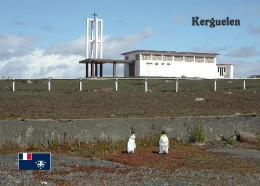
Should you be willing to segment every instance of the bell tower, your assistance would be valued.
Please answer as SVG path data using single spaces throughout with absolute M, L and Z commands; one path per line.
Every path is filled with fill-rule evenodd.
M 103 19 L 99 19 L 98 20 L 97 15 L 95 12 L 91 15 L 93 15 L 93 18 L 87 18 L 86 23 L 86 59 L 102 59 L 103 57 Z M 91 76 L 97 76 L 97 64 L 95 64 L 94 71 L 96 72 L 95 75 L 91 73 Z M 102 68 L 102 64 L 100 64 L 100 69 Z M 87 67 L 87 69 L 91 69 L 89 68 Z M 93 69 L 93 67 L 90 68 Z M 88 65 L 90 64 L 85 64 Z

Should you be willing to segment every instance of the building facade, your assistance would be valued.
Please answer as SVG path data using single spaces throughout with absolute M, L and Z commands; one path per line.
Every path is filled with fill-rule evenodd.
M 233 64 L 217 64 L 217 68 L 218 74 L 219 76 L 216 78 L 233 78 L 234 66 Z
M 124 64 L 124 76 L 127 77 L 135 76 L 136 77 L 187 77 L 210 78 L 233 78 L 233 65 L 225 64 L 217 65 L 216 59 L 217 53 L 201 53 L 187 52 L 165 51 L 139 50 L 123 53 L 125 60 L 131 60 L 135 62 L 132 64 Z

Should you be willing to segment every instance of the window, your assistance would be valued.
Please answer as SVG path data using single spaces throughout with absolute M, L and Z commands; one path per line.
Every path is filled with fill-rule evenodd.
M 206 63 L 214 63 L 214 57 L 206 57 L 205 60 Z
M 158 65 L 158 63 L 155 63 L 155 65 Z
M 161 63 L 161 65 L 166 65 L 163 63 Z
M 170 65 L 170 63 L 167 63 L 167 65 Z
M 136 54 L 136 60 L 140 60 L 140 54 Z
M 172 61 L 172 56 L 170 56 L 164 55 L 163 57 L 163 61 Z
M 148 65 L 152 65 L 152 63 L 150 62 L 145 63 Z
M 226 69 L 225 71 L 225 67 L 218 67 L 218 71 L 220 76 L 224 76 Z
M 185 56 L 185 61 L 188 62 L 194 62 L 194 57 L 192 56 Z
M 160 55 L 153 55 L 152 58 L 154 60 L 162 60 L 162 56 Z
M 174 56 L 174 60 L 177 61 L 183 61 L 183 56 Z
M 142 54 L 141 56 L 142 60 L 151 60 L 151 55 L 147 54 Z
M 195 57 L 195 62 L 202 63 L 204 62 L 204 57 Z

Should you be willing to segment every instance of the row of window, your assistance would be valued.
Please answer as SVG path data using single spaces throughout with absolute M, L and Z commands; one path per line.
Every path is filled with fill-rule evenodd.
M 153 65 L 153 63 L 151 62 L 147 62 L 146 65 Z M 166 63 L 166 64 L 165 63 L 161 63 L 161 65 L 165 65 L 170 65 L 170 63 Z M 154 63 L 155 65 L 159 65 L 159 63 Z
M 140 54 L 142 55 L 137 54 L 136 56 L 136 60 L 140 60 L 140 55 L 142 60 L 154 60 L 159 61 L 157 60 L 169 61 L 173 61 L 173 56 L 171 55 L 156 55 L 144 54 Z M 174 61 L 179 61 L 194 62 L 194 56 L 174 56 Z M 205 62 L 208 63 L 214 63 L 214 57 L 205 57 Z M 195 56 L 195 62 L 202 63 L 204 62 L 204 57 L 199 57 Z

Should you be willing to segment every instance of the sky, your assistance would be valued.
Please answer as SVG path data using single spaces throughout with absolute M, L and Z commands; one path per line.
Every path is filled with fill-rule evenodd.
M 212 52 L 221 54 L 217 57 L 217 63 L 234 64 L 234 77 L 238 78 L 256 74 L 260 74 L 260 0 L 160 0 L 45 0 L 0 0 L 0 78 L 22 78 L 26 79 L 41 78 L 78 78 L 85 77 L 85 65 L 77 63 L 85 58 L 85 46 L 86 18 L 92 18 L 93 11 L 98 14 L 98 18 L 103 19 L 104 29 L 103 58 L 123 59 L 121 53 L 136 50 L 162 50 L 184 52 Z M 240 26 L 217 26 L 213 28 L 206 26 L 192 26 L 192 16 L 200 19 L 225 19 L 240 19 Z M 106 64 L 104 75 L 112 75 L 112 68 Z M 122 75 L 122 66 L 118 66 L 118 75 Z

